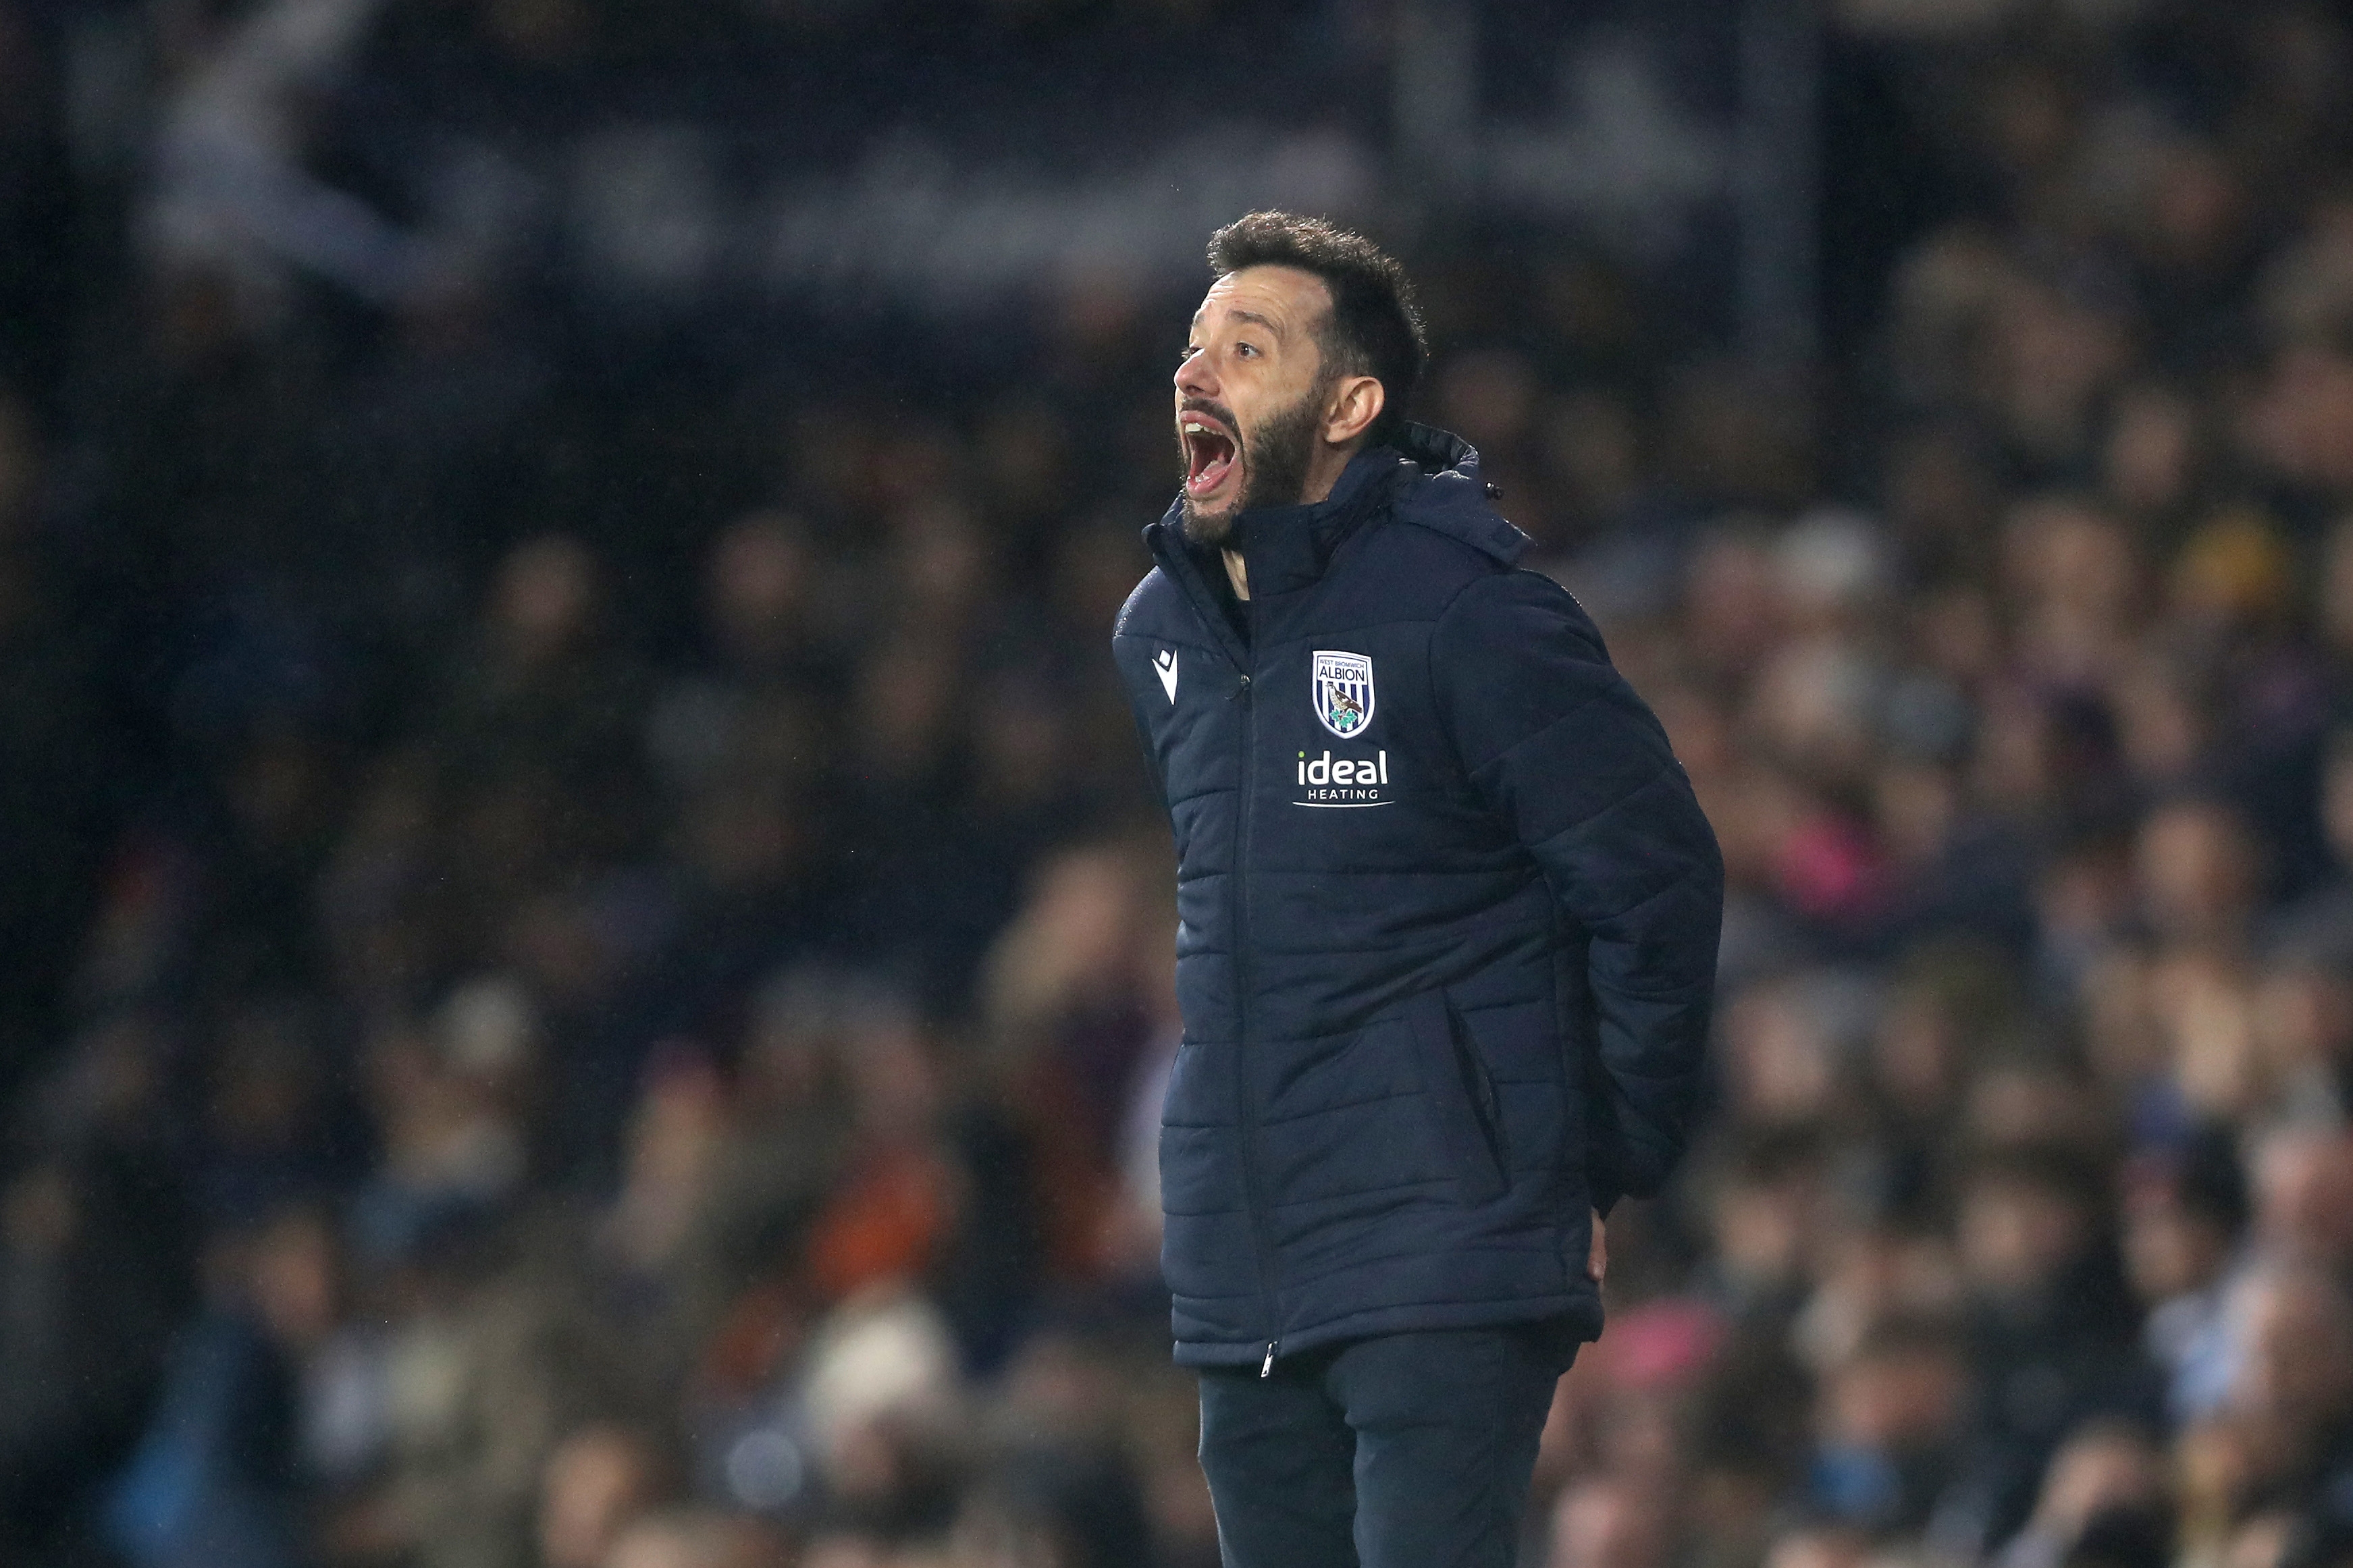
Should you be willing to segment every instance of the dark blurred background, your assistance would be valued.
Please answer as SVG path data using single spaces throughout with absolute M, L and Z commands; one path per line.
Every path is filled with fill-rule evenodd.
M 1421 416 L 1461 431 L 1670 729 L 1722 838 L 1731 875 L 1711 1131 L 1675 1191 L 1612 1221 L 1611 1332 L 1562 1384 L 1528 1522 L 1531 1568 L 2328 1568 L 2353 1552 L 2353 17 L 2319 0 L 0 0 L 0 1563 L 132 1568 L 1206 1568 L 1217 1560 L 1187 1376 L 1168 1366 L 1152 1152 L 1173 1019 L 1169 848 L 1107 660 L 1107 629 L 1176 480 L 1166 386 L 1216 225 L 1272 204 L 1363 224 L 1419 278 L 1438 353 Z

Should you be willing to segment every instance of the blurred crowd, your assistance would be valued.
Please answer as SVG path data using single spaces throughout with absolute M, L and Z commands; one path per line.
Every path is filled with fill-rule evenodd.
M 1155 1271 L 1157 1095 L 1173 1047 L 1171 859 L 1107 659 L 1107 631 L 1176 478 L 1164 383 L 1193 301 L 1103 275 L 1047 291 L 936 380 L 908 327 L 721 363 L 603 331 L 496 273 L 437 276 L 354 299 L 360 263 L 190 242 L 171 173 L 78 170 L 64 150 L 106 81 L 64 87 L 64 5 L 0 6 L 0 1561 L 79 1568 L 1207 1568 L 1217 1547 Z M 1576 242 L 1427 231 L 1409 248 L 1440 351 L 1421 416 L 1462 432 L 1669 729 L 1723 842 L 1731 880 L 1709 1131 L 1671 1196 L 1612 1217 L 1609 1332 L 1564 1380 L 1540 1464 L 1525 1561 L 1555 1568 L 2319 1568 L 2353 1559 L 2353 28 L 2316 2 L 1851 0 L 1831 9 L 1826 243 L 1886 250 L 1867 298 L 1828 300 L 1832 362 L 1806 387 L 1694 353 L 1634 273 Z M 609 13 L 585 0 L 396 5 L 376 26 L 512 74 Z M 217 63 L 249 5 L 130 7 L 164 92 Z M 1230 10 L 1166 5 L 1145 31 L 1211 40 Z M 350 83 L 301 105 L 316 164 Z

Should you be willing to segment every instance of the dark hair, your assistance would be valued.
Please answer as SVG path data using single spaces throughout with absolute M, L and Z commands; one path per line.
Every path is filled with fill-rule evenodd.
M 1332 297 L 1331 313 L 1317 335 L 1325 374 L 1367 374 L 1381 382 L 1386 395 L 1385 408 L 1366 435 L 1371 445 L 1388 441 L 1402 424 L 1428 352 L 1423 324 L 1411 285 L 1398 262 L 1362 236 L 1317 218 L 1274 211 L 1253 212 L 1216 231 L 1206 251 L 1213 274 L 1221 278 L 1247 268 L 1266 265 L 1292 267 L 1320 278 Z

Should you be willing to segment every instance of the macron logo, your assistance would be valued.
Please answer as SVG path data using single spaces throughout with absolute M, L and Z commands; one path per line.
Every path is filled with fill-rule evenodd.
M 1178 678 L 1177 657 L 1176 649 L 1163 649 L 1155 658 L 1155 668 L 1167 698 L 1173 706 L 1176 696 Z

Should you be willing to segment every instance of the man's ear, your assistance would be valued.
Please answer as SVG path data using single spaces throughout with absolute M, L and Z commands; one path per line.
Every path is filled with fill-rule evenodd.
M 1341 378 L 1327 406 L 1323 437 L 1327 443 L 1335 447 L 1350 445 L 1365 435 L 1378 418 L 1386 405 L 1386 391 L 1380 381 L 1367 374 Z

